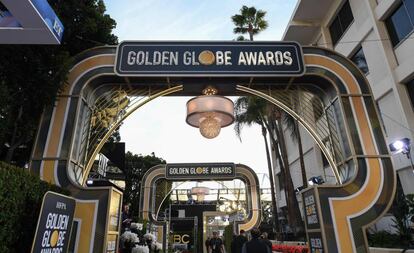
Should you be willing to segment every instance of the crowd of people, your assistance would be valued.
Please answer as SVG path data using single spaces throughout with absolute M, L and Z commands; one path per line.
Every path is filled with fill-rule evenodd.
M 143 234 L 139 228 L 137 223 L 133 223 L 129 211 L 129 205 L 124 205 L 122 216 L 122 221 L 119 253 L 159 253 L 162 249 L 162 245 L 156 241 L 155 235 L 149 234 Z M 253 228 L 250 232 L 251 238 L 249 241 L 247 237 L 245 230 L 240 230 L 238 235 L 233 237 L 231 244 L 231 253 L 272 253 L 272 244 L 268 237 L 267 232 L 261 233 L 258 228 Z M 223 240 L 219 237 L 218 233 L 214 231 L 211 238 L 207 238 L 205 242 L 205 246 L 208 253 L 226 253 Z
M 240 230 L 239 235 L 233 237 L 231 244 L 231 253 L 272 253 L 272 243 L 268 238 L 268 234 L 265 232 L 262 234 L 258 228 L 254 228 L 250 231 L 251 239 L 248 241 L 246 233 L 244 230 Z M 224 243 L 222 239 L 219 237 L 217 232 L 213 232 L 213 236 L 205 241 L 205 246 L 208 253 L 225 253 Z

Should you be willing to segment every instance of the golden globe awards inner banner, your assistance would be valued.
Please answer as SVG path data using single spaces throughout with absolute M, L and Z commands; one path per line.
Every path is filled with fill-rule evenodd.
M 246 76 L 250 77 L 269 76 L 298 76 L 303 75 L 305 70 L 302 51 L 300 45 L 294 42 L 236 42 L 232 41 L 224 42 L 170 42 L 126 41 L 120 43 L 117 49 L 115 72 L 121 76 Z
M 186 164 L 178 163 L 176 164 L 166 164 L 166 178 L 169 179 L 179 180 L 182 179 L 184 180 L 189 179 L 197 180 L 216 179 L 222 179 L 224 178 L 231 179 L 235 178 L 235 163 L 202 163 Z
M 66 253 L 68 250 L 70 234 L 72 226 L 74 212 L 76 203 L 74 199 L 72 198 L 49 191 L 44 196 L 41 210 L 38 221 L 36 233 L 34 239 L 32 250 L 32 253 Z

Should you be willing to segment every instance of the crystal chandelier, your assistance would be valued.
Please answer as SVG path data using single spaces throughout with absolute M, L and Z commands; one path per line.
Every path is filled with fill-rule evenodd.
M 187 103 L 187 113 L 186 122 L 191 126 L 199 128 L 202 136 L 206 138 L 210 139 L 214 138 L 218 136 L 222 127 L 226 127 L 234 122 L 234 106 L 233 102 L 229 99 L 225 97 L 217 95 L 217 89 L 211 86 L 209 86 L 203 90 L 203 95 L 190 99 Z

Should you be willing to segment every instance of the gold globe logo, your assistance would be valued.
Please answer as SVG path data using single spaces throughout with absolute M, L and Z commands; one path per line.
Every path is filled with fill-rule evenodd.
M 51 247 L 55 247 L 58 241 L 58 231 L 56 230 L 55 229 L 51 235 L 50 239 L 50 243 Z
M 215 61 L 215 56 L 213 52 L 209 50 L 203 50 L 199 55 L 198 59 L 201 64 L 206 65 L 210 65 L 214 63 Z
M 196 172 L 197 174 L 201 174 L 203 171 L 204 170 L 200 167 L 198 167 L 197 169 L 196 167 Z

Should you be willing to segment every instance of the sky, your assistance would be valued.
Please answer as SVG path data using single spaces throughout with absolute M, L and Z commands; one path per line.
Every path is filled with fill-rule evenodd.
M 269 24 L 269 28 L 256 36 L 254 40 L 280 40 L 296 4 L 297 0 L 263 0 L 249 1 L 226 0 L 105 0 L 107 12 L 118 23 L 114 33 L 118 36 L 119 41 L 128 40 L 233 40 L 239 36 L 233 33 L 233 24 L 230 17 L 238 12 L 243 5 L 252 6 L 267 12 L 266 17 Z M 138 154 L 148 155 L 154 152 L 156 156 L 163 158 L 169 163 L 218 162 L 230 162 L 246 164 L 259 173 L 267 173 L 267 164 L 263 138 L 259 126 L 243 127 L 241 142 L 235 135 L 233 125 L 222 129 L 220 135 L 214 139 L 209 140 L 202 137 L 197 129 L 185 124 L 186 103 L 189 98 L 172 97 L 155 99 L 134 113 L 125 121 L 120 130 L 121 138 L 126 144 L 126 150 Z M 231 97 L 234 101 L 237 97 Z

